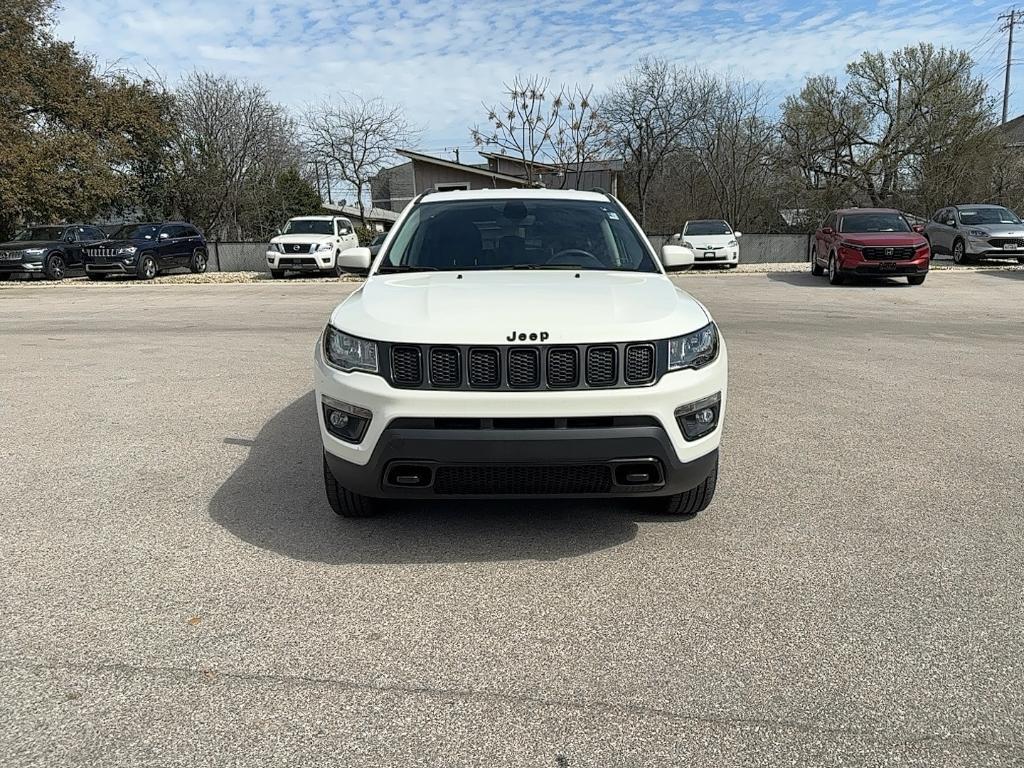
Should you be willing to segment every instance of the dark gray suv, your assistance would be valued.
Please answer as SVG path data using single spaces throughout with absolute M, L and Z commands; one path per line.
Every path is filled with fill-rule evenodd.
M 1016 257 L 1019 263 L 1024 264 L 1024 222 L 1012 211 L 1002 206 L 982 204 L 952 206 L 938 210 L 926 224 L 924 233 L 931 245 L 933 255 L 939 253 L 952 255 L 954 261 L 959 264 L 966 264 L 978 259 Z

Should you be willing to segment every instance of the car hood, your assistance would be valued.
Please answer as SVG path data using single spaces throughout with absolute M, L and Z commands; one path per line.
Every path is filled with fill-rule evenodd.
M 276 236 L 269 241 L 272 243 L 295 243 L 304 244 L 329 241 L 334 239 L 334 235 L 310 234 L 288 234 L 286 235 L 280 235 Z
M 973 230 L 984 231 L 988 236 L 1009 237 L 1024 237 L 1024 225 L 1016 224 L 994 224 L 968 225 L 964 224 L 964 229 L 968 231 Z
M 511 335 L 547 333 L 547 344 L 644 341 L 670 337 L 698 330 L 710 321 L 702 305 L 659 273 L 558 270 L 554 271 L 501 271 L 420 273 L 374 276 L 333 311 L 331 322 L 336 328 L 360 337 L 391 342 L 496 345 L 510 343 Z
M 878 233 L 840 233 L 841 240 L 855 245 L 870 247 L 874 246 L 879 247 L 895 247 L 918 246 L 922 247 L 927 245 L 927 240 L 921 235 L 915 232 L 882 232 Z
M 736 240 L 735 235 L 684 235 L 681 241 L 692 243 L 695 249 L 708 248 L 721 248 Z
M 10 242 L 0 243 L 0 250 L 9 251 L 23 250 L 37 248 L 45 248 L 58 247 L 64 243 L 61 241 L 8 241 Z

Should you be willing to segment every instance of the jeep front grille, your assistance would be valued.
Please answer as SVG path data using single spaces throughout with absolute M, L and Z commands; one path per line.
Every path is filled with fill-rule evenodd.
M 489 347 L 467 346 L 441 346 L 381 343 L 383 360 L 391 362 L 384 367 L 384 374 L 393 386 L 412 389 L 497 390 L 573 390 L 597 388 L 625 388 L 652 384 L 665 372 L 667 341 L 650 343 L 629 343 L 555 346 L 507 345 Z

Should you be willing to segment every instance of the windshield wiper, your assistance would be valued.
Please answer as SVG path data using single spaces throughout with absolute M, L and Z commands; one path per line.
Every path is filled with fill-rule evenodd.
M 565 270 L 588 269 L 582 265 L 572 264 L 514 264 L 497 267 L 494 269 L 507 270 Z
M 383 266 L 377 270 L 377 274 L 407 273 L 429 271 L 439 271 L 437 267 L 402 265 L 390 265 L 388 266 Z

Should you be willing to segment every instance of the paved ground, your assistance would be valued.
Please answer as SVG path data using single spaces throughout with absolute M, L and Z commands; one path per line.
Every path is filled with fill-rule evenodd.
M 5 766 L 345 765 L 440 766 L 1021 765 L 1024 760 L 1024 503 L 1023 272 L 935 273 L 920 289 L 898 284 L 833 288 L 804 274 L 738 275 L 726 280 L 680 278 L 716 315 L 730 344 L 732 386 L 720 490 L 710 511 L 693 522 L 667 522 L 615 504 L 525 503 L 410 506 L 380 520 L 336 520 L 323 500 L 311 393 L 310 350 L 329 309 L 350 286 L 335 283 L 68 289 L 6 288 L 0 293 L 0 564 L 0 762 Z

